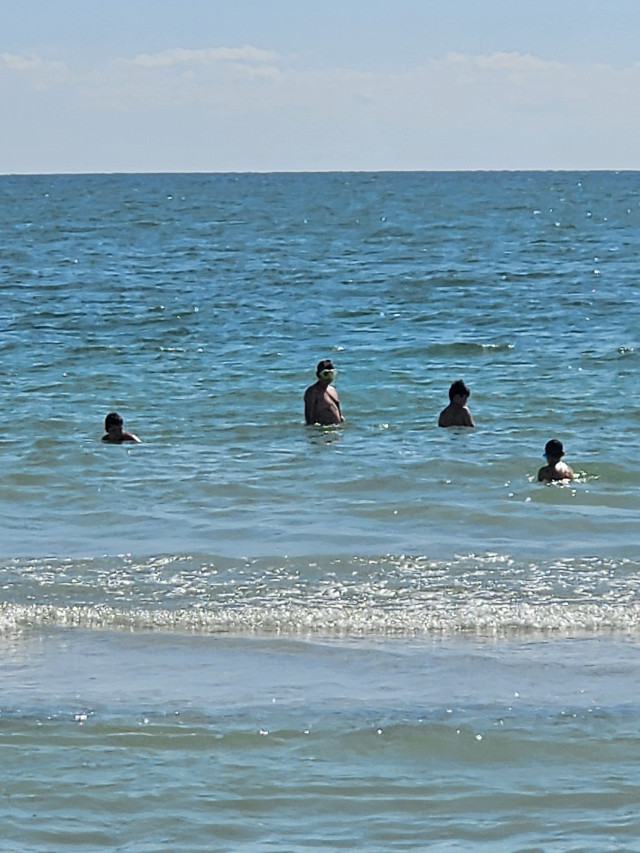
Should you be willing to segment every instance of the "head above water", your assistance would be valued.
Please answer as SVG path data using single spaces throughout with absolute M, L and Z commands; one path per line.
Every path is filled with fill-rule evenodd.
M 335 376 L 336 371 L 333 363 L 331 359 L 323 359 L 318 364 L 316 370 L 316 374 L 319 378 L 332 380 Z
M 116 412 L 111 412 L 106 416 L 105 421 L 105 431 L 109 432 L 110 428 L 123 426 L 123 418 Z
M 457 380 L 452 383 L 449 390 L 449 397 L 450 401 L 453 401 L 455 396 L 470 397 L 470 391 L 463 380 Z
M 549 459 L 561 459 L 564 454 L 564 450 L 562 442 L 557 439 L 552 439 L 547 442 L 545 446 L 545 451 L 544 455 Z

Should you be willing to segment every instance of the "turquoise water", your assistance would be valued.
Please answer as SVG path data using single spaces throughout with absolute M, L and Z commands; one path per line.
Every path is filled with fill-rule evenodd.
M 309 849 L 630 850 L 640 846 L 639 725 L 640 553 L 638 549 L 640 409 L 634 397 L 639 354 L 640 173 L 390 173 L 372 174 L 24 176 L 0 177 L 0 336 L 2 408 L 0 504 L 1 790 L 0 830 L 6 850 L 302 850 Z M 323 357 L 333 358 L 346 423 L 337 430 L 303 426 L 302 394 Z M 438 429 L 437 417 L 453 379 L 466 380 L 477 430 Z M 560 437 L 578 480 L 566 486 L 537 484 L 544 443 Z M 144 444 L 111 447 L 100 442 L 104 415 L 118 410 Z

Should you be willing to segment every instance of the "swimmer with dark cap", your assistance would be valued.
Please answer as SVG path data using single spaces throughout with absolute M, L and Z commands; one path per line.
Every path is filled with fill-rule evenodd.
M 119 444 L 125 442 L 141 443 L 141 439 L 136 435 L 123 429 L 123 418 L 116 412 L 110 412 L 105 419 L 105 430 L 106 434 L 102 437 L 102 441 L 110 443 L 115 443 Z
M 564 455 L 564 449 L 561 441 L 557 439 L 551 439 L 545 446 L 545 450 L 544 454 L 547 460 L 547 465 L 540 468 L 538 472 L 538 481 L 552 481 L 573 480 L 575 475 L 571 467 L 561 460 Z
M 467 402 L 471 392 L 463 380 L 457 380 L 451 384 L 449 391 L 449 397 L 450 403 L 439 415 L 438 426 L 443 427 L 459 426 L 466 427 L 475 427 L 475 423 Z

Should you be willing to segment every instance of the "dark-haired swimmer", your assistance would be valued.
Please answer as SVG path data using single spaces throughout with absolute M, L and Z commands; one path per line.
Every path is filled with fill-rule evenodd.
M 335 378 L 337 372 L 331 359 L 323 359 L 318 363 L 316 371 L 317 381 L 306 389 L 304 397 L 305 421 L 307 425 L 318 424 L 325 426 L 337 425 L 345 421 L 342 414 L 337 390 L 331 384 Z
M 545 455 L 548 464 L 540 468 L 538 472 L 538 481 L 549 481 L 574 480 L 574 473 L 570 466 L 563 462 L 564 450 L 562 442 L 557 439 L 551 439 L 545 446 Z
M 105 430 L 106 434 L 102 437 L 102 441 L 112 443 L 132 442 L 141 443 L 141 439 L 136 435 L 123 429 L 123 418 L 116 412 L 110 412 L 105 419 Z
M 460 426 L 469 427 L 475 427 L 475 423 L 467 404 L 470 392 L 463 380 L 457 380 L 451 384 L 449 391 L 450 404 L 440 413 L 438 423 L 440 427 Z

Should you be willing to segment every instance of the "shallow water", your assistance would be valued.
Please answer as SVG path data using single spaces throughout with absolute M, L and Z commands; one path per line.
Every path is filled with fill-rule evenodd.
M 0 439 L 0 600 L 2 789 L 1 829 L 6 850 L 310 849 L 634 850 L 638 839 L 638 696 L 640 411 L 632 395 L 638 366 L 640 173 L 396 173 L 392 174 L 42 176 L 0 177 L 1 393 L 6 426 Z M 346 424 L 334 430 L 303 426 L 302 395 L 323 357 L 334 358 Z M 462 376 L 470 387 L 476 430 L 436 428 L 450 382 Z M 578 477 L 572 484 L 537 484 L 545 442 L 560 437 Z M 143 445 L 109 446 L 100 442 L 104 415 L 119 410 Z

